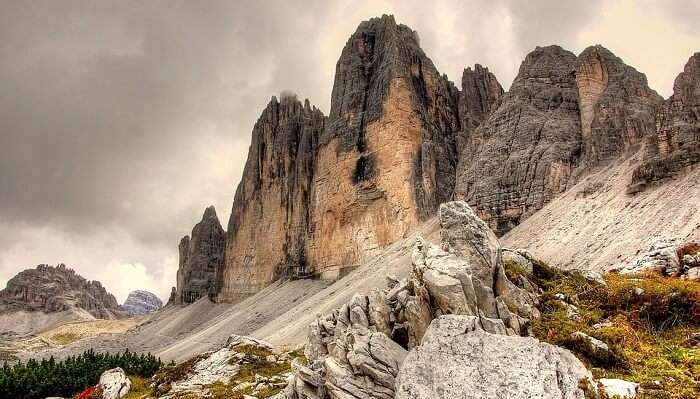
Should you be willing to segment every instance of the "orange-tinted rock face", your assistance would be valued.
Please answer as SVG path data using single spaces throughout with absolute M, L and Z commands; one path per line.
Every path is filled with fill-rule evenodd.
M 274 97 L 255 125 L 247 162 L 235 196 L 227 233 L 224 268 L 219 272 L 219 300 L 233 300 L 255 293 L 279 277 L 305 273 L 306 258 L 305 244 L 312 225 L 310 221 L 311 214 L 310 199 L 316 159 L 318 137 L 324 126 L 325 118 L 322 113 L 307 102 L 303 104 L 292 97 L 286 97 L 279 101 Z
M 396 24 L 393 17 L 384 16 L 362 23 L 347 43 L 338 62 L 328 124 L 321 141 L 314 184 L 313 207 L 314 233 L 309 245 L 309 264 L 312 272 L 328 278 L 335 278 L 359 263 L 365 257 L 401 237 L 434 211 L 440 203 L 450 198 L 454 183 L 454 169 L 456 165 L 455 134 L 459 129 L 456 88 L 440 74 L 419 47 L 415 33 L 405 26 Z

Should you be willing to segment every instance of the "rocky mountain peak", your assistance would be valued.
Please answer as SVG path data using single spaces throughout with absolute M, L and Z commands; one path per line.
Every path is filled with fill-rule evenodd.
M 540 208 L 554 196 L 565 189 L 578 159 L 581 144 L 579 112 L 575 76 L 576 55 L 557 46 L 538 47 L 526 56 L 509 91 L 502 96 L 494 109 L 478 128 L 471 133 L 468 142 L 460 150 L 460 163 L 457 168 L 457 180 L 454 197 L 466 200 L 497 234 L 503 234 L 519 223 L 520 219 Z
M 306 263 L 305 241 L 311 230 L 312 186 L 316 165 L 319 138 L 326 124 L 326 117 L 306 99 L 303 104 L 293 94 L 282 94 L 279 99 L 273 97 L 257 121 L 253 129 L 251 145 L 241 181 L 237 188 L 229 221 L 225 260 L 226 265 L 217 279 L 222 285 L 220 292 L 222 299 L 234 299 L 255 292 L 281 276 L 303 274 Z
M 582 136 L 584 148 L 582 166 L 589 167 L 594 166 L 623 154 L 639 148 L 643 138 L 654 134 L 656 130 L 655 115 L 663 100 L 657 93 L 648 87 L 646 76 L 624 62 L 607 49 L 600 45 L 595 45 L 584 50 L 577 59 L 576 78 L 580 101 Z
M 35 268 L 22 271 L 8 281 L 6 288 L 0 292 L 0 311 L 7 312 L 19 310 L 28 311 L 58 312 L 76 308 L 83 309 L 96 318 L 105 319 L 111 319 L 124 316 L 124 312 L 116 301 L 115 297 L 106 290 L 99 281 L 90 281 L 77 274 L 74 270 L 62 264 L 54 266 L 42 264 Z
M 700 53 L 695 53 L 687 62 L 684 69 L 674 81 L 674 94 L 661 106 L 656 118 L 658 129 L 656 134 L 648 136 L 646 141 L 644 162 L 636 169 L 633 175 L 631 188 L 635 191 L 640 189 L 648 183 L 668 178 L 693 165 L 700 163 Z
M 130 315 L 141 315 L 157 311 L 162 305 L 162 301 L 154 294 L 148 291 L 140 290 L 136 290 L 131 292 L 130 292 L 126 300 L 122 306 L 125 311 Z
M 177 273 L 177 286 L 176 303 L 191 303 L 204 296 L 213 297 L 217 289 L 217 274 L 223 266 L 225 239 L 225 233 L 219 221 L 214 206 L 209 206 L 204 212 L 201 221 L 194 226 L 190 237 L 186 236 L 181 239 L 179 247 L 179 265 Z

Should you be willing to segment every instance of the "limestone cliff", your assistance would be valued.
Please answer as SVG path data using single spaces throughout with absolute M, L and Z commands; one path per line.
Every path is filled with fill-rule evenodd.
M 62 264 L 55 266 L 41 264 L 34 269 L 24 270 L 9 280 L 5 289 L 0 292 L 0 312 L 27 311 L 32 312 L 39 311 L 47 313 L 66 311 L 72 308 L 78 308 L 86 311 L 96 318 L 105 319 L 112 319 L 125 316 L 126 312 L 121 308 L 113 295 L 108 292 L 99 281 L 88 281 L 71 269 Z
M 587 48 L 578 56 L 576 67 L 576 81 L 579 95 L 581 127 L 583 147 L 582 167 L 590 167 L 638 149 L 644 138 L 656 134 L 655 115 L 663 102 L 662 97 L 648 87 L 645 75 L 635 70 L 602 46 L 598 45 Z
M 632 177 L 632 183 L 641 184 L 673 176 L 685 168 L 700 162 L 700 53 L 695 53 L 686 64 L 684 70 L 676 79 L 674 83 L 674 93 L 665 103 L 658 114 L 657 119 L 658 130 L 657 134 L 649 136 L 646 141 L 645 160 L 635 171 Z
M 162 307 L 162 301 L 154 294 L 148 291 L 140 290 L 136 290 L 130 292 L 122 307 L 130 315 L 142 315 L 157 311 Z
M 406 26 L 397 24 L 391 15 L 362 22 L 347 42 L 337 63 L 328 123 L 320 140 L 312 201 L 313 219 L 316 223 L 309 245 L 308 258 L 313 272 L 334 278 L 355 265 L 364 257 L 403 236 L 429 215 L 433 214 L 439 204 L 449 199 L 453 190 L 457 159 L 455 135 L 460 129 L 457 88 L 440 73 L 420 48 L 416 33 Z
M 236 192 L 226 238 L 225 266 L 219 276 L 221 283 L 220 296 L 221 300 L 232 300 L 257 292 L 279 277 L 302 275 L 307 273 L 308 258 L 305 246 L 312 227 L 311 219 L 313 214 L 312 189 L 317 158 L 318 141 L 326 121 L 322 112 L 309 104 L 308 100 L 303 104 L 293 96 L 283 96 L 280 101 L 274 96 L 254 126 L 251 145 L 241 181 Z
M 328 279 L 338 278 L 384 247 L 411 232 L 417 225 L 436 212 L 438 205 L 452 199 L 466 200 L 499 236 L 504 234 L 591 172 L 632 155 L 646 143 L 648 162 L 635 173 L 637 180 L 657 179 L 700 159 L 698 148 L 698 56 L 693 57 L 677 81 L 676 93 L 667 103 L 647 85 L 646 77 L 600 45 L 587 48 L 578 56 L 558 46 L 539 47 L 526 56 L 507 94 L 492 73 L 480 65 L 465 69 L 459 89 L 440 73 L 420 47 L 417 34 L 387 15 L 362 22 L 347 42 L 337 63 L 329 116 L 291 96 L 271 100 L 256 123 L 245 169 L 235 196 L 226 239 L 225 258 L 213 284 L 221 299 L 234 300 L 254 293 L 281 277 L 319 276 Z
M 455 189 L 455 198 L 467 200 L 495 232 L 502 234 L 518 223 L 521 218 L 538 209 L 566 188 L 567 184 L 580 155 L 581 139 L 578 101 L 575 76 L 576 55 L 556 46 L 537 48 L 526 57 L 509 91 L 501 99 L 500 104 L 483 124 L 473 132 L 467 145 L 461 149 L 460 164 L 457 171 L 457 185 Z
M 215 209 L 212 205 L 206 209 L 200 222 L 195 225 L 190 236 L 183 237 L 179 246 L 179 265 L 177 273 L 177 287 L 175 297 L 176 303 L 191 303 L 206 295 L 213 299 L 218 290 L 217 273 L 221 273 L 224 259 L 225 233 L 218 219 Z

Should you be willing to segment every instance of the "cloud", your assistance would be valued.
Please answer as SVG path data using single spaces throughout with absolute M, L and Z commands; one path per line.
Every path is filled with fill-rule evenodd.
M 698 7 L 649 5 L 649 16 L 640 5 L 624 0 L 609 2 L 523 2 L 514 0 L 425 2 L 419 1 L 307 1 L 302 8 L 297 3 L 270 1 L 247 2 L 135 1 L 3 2 L 0 6 L 0 231 L 0 286 L 16 272 L 36 264 L 64 262 L 88 278 L 99 278 L 101 270 L 113 270 L 102 283 L 116 291 L 149 287 L 166 296 L 174 280 L 178 241 L 199 220 L 205 206 L 215 204 L 223 225 L 227 224 L 232 198 L 246 158 L 252 126 L 270 97 L 288 89 L 327 112 L 336 62 L 345 43 L 360 21 L 389 12 L 418 32 L 424 49 L 441 71 L 459 83 L 463 68 L 478 63 L 488 66 L 506 88 L 510 85 L 524 56 L 537 45 L 557 43 L 577 52 L 599 40 L 649 76 L 652 86 L 667 95 L 670 84 L 698 42 Z

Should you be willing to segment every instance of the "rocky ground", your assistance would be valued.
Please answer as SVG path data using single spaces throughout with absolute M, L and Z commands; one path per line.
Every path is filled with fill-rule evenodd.
M 233 336 L 215 350 L 198 354 L 186 361 L 163 368 L 149 383 L 130 393 L 130 398 L 255 398 L 302 399 L 348 398 L 595 398 L 622 397 L 690 399 L 700 394 L 700 321 L 700 283 L 687 276 L 663 276 L 674 263 L 673 258 L 661 258 L 658 251 L 646 257 L 646 269 L 629 270 L 630 274 L 607 274 L 568 272 L 553 268 L 522 250 L 504 249 L 483 222 L 464 203 L 456 202 L 441 206 L 439 246 L 414 236 L 411 259 L 403 258 L 410 266 L 410 272 L 397 277 L 386 275 L 384 285 L 351 296 L 344 304 L 329 306 L 329 312 L 312 315 L 303 353 L 249 337 Z M 700 245 L 683 245 L 681 270 L 700 255 Z

